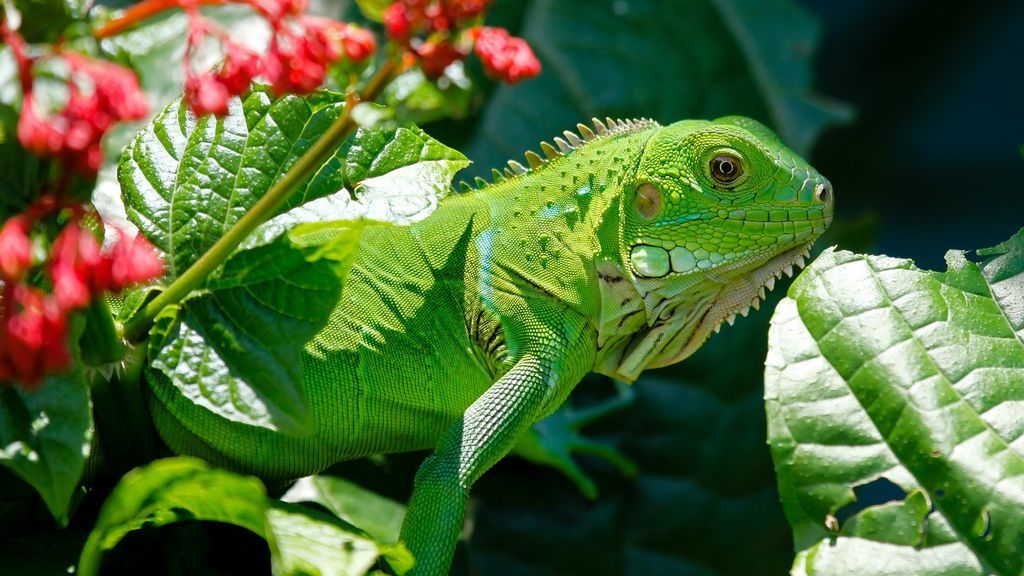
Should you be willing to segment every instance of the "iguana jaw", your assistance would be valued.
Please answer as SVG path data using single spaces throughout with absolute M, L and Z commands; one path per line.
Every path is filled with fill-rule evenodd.
M 746 316 L 751 307 L 758 308 L 760 303 L 782 275 L 792 276 L 795 268 L 804 267 L 813 239 L 797 245 L 774 256 L 737 276 L 734 271 L 720 270 L 706 276 L 706 280 L 698 284 L 680 285 L 673 295 L 655 294 L 653 290 L 644 295 L 644 300 L 650 303 L 652 297 L 658 300 L 659 304 L 648 308 L 648 326 L 638 331 L 622 352 L 612 371 L 607 364 L 602 372 L 627 381 L 634 381 L 643 370 L 669 365 L 680 361 L 695 352 L 713 331 L 717 332 L 723 322 L 733 323 L 737 314 Z M 737 269 L 745 264 L 737 264 Z
M 684 346 L 673 355 L 657 355 L 647 367 L 654 368 L 672 364 L 686 358 L 698 349 L 709 336 L 712 331 L 717 333 L 725 322 L 733 324 L 737 315 L 747 316 L 751 307 L 758 310 L 768 291 L 774 290 L 775 282 L 784 274 L 789 277 L 793 277 L 794 271 L 804 267 L 814 240 L 777 254 L 763 264 L 725 285 L 692 333 Z

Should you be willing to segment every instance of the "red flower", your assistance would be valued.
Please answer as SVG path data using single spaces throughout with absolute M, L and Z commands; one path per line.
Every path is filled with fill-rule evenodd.
M 184 89 L 184 97 L 193 113 L 198 116 L 211 113 L 220 116 L 226 115 L 228 111 L 228 101 L 231 95 L 226 85 L 210 72 L 202 74 L 194 74 L 186 77 Z
M 251 5 L 266 16 L 268 20 L 272 22 L 277 21 L 289 16 L 298 16 L 302 14 L 306 7 L 306 0 L 248 0 Z
M 396 2 L 387 7 L 383 13 L 383 21 L 387 35 L 391 38 L 395 40 L 403 41 L 407 40 L 411 32 L 412 24 L 409 13 L 402 2 Z
M 373 34 L 369 30 L 349 25 L 345 30 L 342 37 L 342 43 L 346 57 L 355 62 L 359 62 L 364 60 L 373 54 L 376 50 L 376 41 Z
M 255 53 L 235 44 L 227 44 L 227 54 L 224 62 L 217 75 L 218 79 L 232 95 L 238 95 L 247 90 L 253 78 L 259 73 L 260 65 L 260 57 Z
M 383 12 L 383 22 L 389 37 L 404 45 L 408 52 L 418 59 L 425 74 L 432 78 L 440 77 L 448 66 L 458 60 L 463 60 L 468 53 L 462 47 L 461 40 L 469 24 L 484 12 L 492 0 L 397 0 Z M 525 41 L 512 36 L 504 28 L 476 27 L 468 29 L 476 44 L 476 51 L 482 61 L 487 74 L 511 84 L 540 74 L 541 64 Z
M 119 232 L 119 241 L 108 254 L 107 261 L 109 265 L 109 283 L 106 287 L 107 290 L 118 292 L 130 285 L 149 281 L 163 274 L 163 263 L 153 247 L 143 236 L 138 235 L 133 239 L 129 239 L 125 233 Z
M 104 254 L 95 236 L 76 219 L 64 227 L 52 245 L 48 270 L 53 284 L 53 294 L 48 294 L 23 282 L 5 281 L 0 299 L 0 381 L 15 380 L 27 390 L 34 389 L 44 375 L 64 370 L 70 362 L 66 341 L 68 312 L 84 307 L 103 291 L 119 291 L 132 284 L 148 281 L 163 273 L 163 264 L 153 247 L 141 236 L 131 239 L 119 232 L 119 242 L 108 252 Z M 23 215 L 10 219 L 3 229 L 14 230 L 22 228 Z
M 0 230 L 0 279 L 7 283 L 18 282 L 24 277 L 31 265 L 31 241 L 28 234 L 31 225 L 26 215 L 18 215 L 8 219 Z
M 81 227 L 78 222 L 73 221 L 65 226 L 52 245 L 49 271 L 53 282 L 53 291 L 60 309 L 71 310 L 86 306 L 96 292 L 103 290 L 109 282 L 109 268 L 101 253 L 101 247 L 92 232 Z
M 63 109 L 52 113 L 38 109 L 31 88 L 26 92 L 17 128 L 18 137 L 23 147 L 37 155 L 58 157 L 74 169 L 87 174 L 96 173 L 102 161 L 101 139 L 109 128 L 117 121 L 144 118 L 148 108 L 135 76 L 129 69 L 111 63 L 94 60 L 69 51 L 60 56 L 70 68 L 67 80 L 68 99 Z
M 64 314 L 54 300 L 39 290 L 22 284 L 6 284 L 3 289 L 2 304 L 0 308 L 0 381 L 16 379 L 26 390 L 35 390 L 44 375 L 62 370 L 70 364 L 70 357 L 66 346 L 67 324 Z
M 420 58 L 422 71 L 430 78 L 437 78 L 443 75 L 446 68 L 454 62 L 465 58 L 466 53 L 447 42 L 436 42 L 428 41 L 421 44 L 415 48 L 415 54 Z
M 202 115 L 211 113 L 220 116 L 228 114 L 228 102 L 230 97 L 241 94 L 247 90 L 252 80 L 259 72 L 259 57 L 254 53 L 234 44 L 228 44 L 226 57 L 219 71 L 187 75 L 185 82 L 185 98 L 194 114 Z
M 482 27 L 477 30 L 475 49 L 483 64 L 486 72 L 491 76 L 513 84 L 523 79 L 539 75 L 542 66 L 524 39 L 511 36 L 505 28 Z
M 150 243 L 140 236 L 131 240 L 121 231 L 119 241 L 107 254 L 101 253 L 101 247 L 92 232 L 73 221 L 64 228 L 53 243 L 49 270 L 57 303 L 64 311 L 84 307 L 99 293 L 108 291 L 118 292 L 130 285 L 151 280 L 161 275 L 163 271 L 162 262 Z
M 269 53 L 264 60 L 263 74 L 278 95 L 290 93 L 308 93 L 319 87 L 323 82 L 329 65 L 341 56 L 341 41 L 346 31 L 346 25 L 329 19 L 305 16 L 297 20 L 298 29 L 294 30 L 285 25 L 278 26 L 272 39 Z

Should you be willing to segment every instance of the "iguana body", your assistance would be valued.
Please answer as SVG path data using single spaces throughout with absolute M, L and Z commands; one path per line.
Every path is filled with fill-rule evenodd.
M 355 261 L 328 326 L 308 345 L 303 368 L 304 388 L 312 410 L 313 433 L 299 437 L 235 423 L 198 408 L 173 413 L 157 400 L 150 402 L 160 434 L 172 449 L 270 479 L 287 479 L 314 473 L 337 461 L 378 453 L 436 448 L 419 471 L 402 536 L 416 557 L 416 574 L 446 573 L 462 523 L 468 491 L 478 477 L 507 453 L 530 426 L 555 410 L 584 375 L 593 370 L 632 382 L 644 368 L 672 363 L 692 353 L 722 321 L 764 296 L 762 287 L 802 256 L 831 219 L 832 197 L 827 182 L 760 125 L 746 119 L 728 118 L 713 123 L 689 121 L 661 127 L 651 121 L 603 123 L 556 141 L 561 151 L 545 143 L 546 162 L 529 153 L 530 171 L 514 163 L 514 173 L 478 190 L 445 199 L 430 217 L 409 227 L 369 227 L 362 236 Z

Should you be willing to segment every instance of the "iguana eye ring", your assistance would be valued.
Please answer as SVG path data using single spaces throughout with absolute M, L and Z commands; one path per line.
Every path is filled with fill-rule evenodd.
M 743 169 L 741 160 L 736 156 L 725 154 L 719 154 L 712 159 L 710 163 L 710 169 L 712 177 L 720 183 L 727 184 L 734 182 L 743 174 Z
M 651 220 L 655 218 L 660 212 L 662 207 L 662 195 L 660 189 L 654 184 L 648 182 L 640 185 L 637 191 L 635 201 L 635 206 L 637 211 L 644 219 Z

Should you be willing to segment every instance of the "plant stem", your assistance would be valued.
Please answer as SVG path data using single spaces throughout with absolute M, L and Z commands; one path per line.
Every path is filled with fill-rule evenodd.
M 125 355 L 125 348 L 118 333 L 109 307 L 104 297 L 94 299 L 86 310 L 86 322 L 83 333 L 80 339 L 82 361 L 93 366 L 99 366 L 120 360 Z
M 163 11 L 175 8 L 181 8 L 182 0 L 145 0 L 128 8 L 118 17 L 106 23 L 93 31 L 93 37 L 97 40 L 111 37 L 121 33 L 142 21 L 147 19 Z M 198 0 L 197 5 L 219 5 L 224 4 L 226 0 Z
M 393 77 L 398 65 L 393 59 L 387 59 L 359 95 L 351 95 L 340 115 L 324 133 L 267 192 L 247 213 L 164 291 L 151 301 L 124 325 L 124 334 L 129 342 L 135 342 L 147 332 L 158 313 L 165 307 L 179 302 L 201 285 L 209 274 L 223 263 L 246 237 L 260 225 L 276 214 L 299 185 L 333 156 L 355 128 L 351 115 L 353 107 L 360 102 L 374 100 Z

